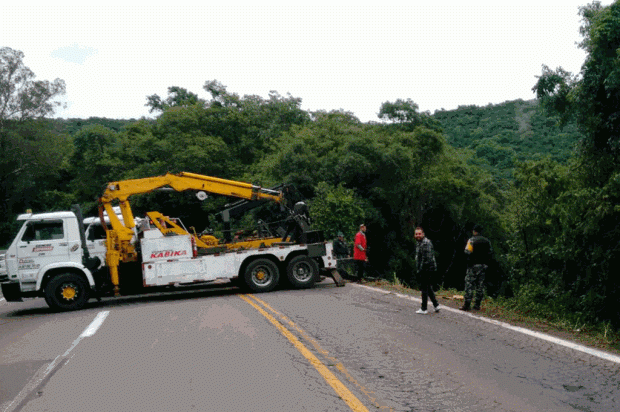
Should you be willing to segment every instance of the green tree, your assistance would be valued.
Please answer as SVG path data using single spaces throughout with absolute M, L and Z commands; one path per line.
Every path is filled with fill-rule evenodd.
M 0 51 L 0 133 L 2 133 L 8 120 L 18 120 L 22 121 L 31 119 L 40 118 L 53 114 L 56 108 L 63 104 L 55 99 L 65 93 L 65 84 L 63 80 L 57 79 L 52 82 L 43 80 L 35 81 L 35 74 L 23 63 L 24 53 L 7 47 L 2 47 Z
M 43 120 L 45 116 L 53 114 L 55 109 L 63 105 L 56 99 L 66 91 L 64 81 L 57 79 L 52 82 L 41 80 L 36 81 L 34 73 L 24 65 L 22 52 L 6 47 L 0 49 L 0 200 L 0 234 L 4 238 L 10 238 L 10 233 L 15 213 L 23 212 L 25 208 L 42 206 L 41 194 L 45 189 L 45 185 L 56 177 L 68 151 L 68 138 L 58 133 L 50 122 Z
M 68 171 L 74 178 L 71 184 L 71 188 L 76 200 L 88 205 L 93 212 L 98 198 L 102 193 L 102 189 L 107 182 L 121 179 L 122 173 L 126 171 L 127 165 L 123 164 L 121 157 L 123 152 L 123 144 L 118 134 L 102 125 L 92 125 L 84 128 L 73 137 L 74 150 L 69 160 Z
M 323 230 L 327 239 L 335 239 L 338 232 L 343 232 L 346 238 L 350 239 L 356 234 L 359 224 L 371 218 L 375 213 L 370 202 L 359 197 L 353 189 L 346 188 L 341 184 L 337 186 L 332 186 L 326 182 L 319 182 L 315 188 L 316 194 L 311 203 L 312 214 L 311 216 L 316 228 Z
M 583 24 L 580 30 L 584 40 L 578 45 L 586 51 L 587 57 L 578 77 L 560 68 L 553 71 L 544 65 L 541 76 L 533 88 L 544 107 L 561 117 L 563 121 L 574 118 L 585 137 L 582 143 L 583 155 L 593 156 L 594 160 L 602 155 L 607 158 L 616 157 L 620 146 L 620 65 L 619 61 L 620 39 L 620 3 L 616 2 L 606 7 L 601 6 L 600 2 L 596 1 L 580 9 Z M 601 170 L 594 170 L 594 173 L 606 174 Z M 616 158 L 613 163 L 619 162 Z
M 212 80 L 210 81 L 206 81 L 204 85 L 203 84 L 203 89 L 210 93 L 212 97 L 210 104 L 211 106 L 232 107 L 239 107 L 241 99 L 238 94 L 228 92 L 227 87 L 217 80 Z
M 430 116 L 429 112 L 418 113 L 419 106 L 410 99 L 398 99 L 394 102 L 385 101 L 381 106 L 378 117 L 383 120 L 391 121 L 400 128 L 410 131 L 413 131 L 416 127 L 421 126 L 441 132 L 441 127 L 439 122 Z
M 197 94 L 190 92 L 184 88 L 174 86 L 168 88 L 168 96 L 164 101 L 159 95 L 155 94 L 147 97 L 147 102 L 145 106 L 150 106 L 149 113 L 158 112 L 162 112 L 171 107 L 185 107 L 199 104 L 203 105 L 205 101 L 199 98 Z
M 616 302 L 620 288 L 615 279 L 616 266 L 620 263 L 620 210 L 617 206 L 620 202 L 620 108 L 620 2 L 604 7 L 597 1 L 581 8 L 583 41 L 579 45 L 588 53 L 578 77 L 560 68 L 554 71 L 545 66 L 542 73 L 533 89 L 545 108 L 559 117 L 562 122 L 574 119 L 583 135 L 578 156 L 571 165 L 569 174 L 574 183 L 553 196 L 555 205 L 549 209 L 553 236 L 543 240 L 535 249 L 530 247 L 530 259 L 546 253 L 557 257 L 541 263 L 540 271 L 549 271 L 556 287 L 560 285 L 562 297 L 546 299 L 552 302 L 564 301 L 556 309 L 573 314 L 581 319 L 592 321 L 607 319 L 620 327 L 620 305 Z M 532 212 L 523 217 L 535 221 Z M 566 263 L 558 267 L 561 259 Z
M 337 226 L 335 218 L 327 219 L 328 210 L 342 210 L 358 200 L 371 208 L 364 208 L 367 221 L 373 266 L 380 272 L 393 272 L 407 282 L 411 281 L 414 225 L 423 225 L 436 243 L 437 250 L 444 255 L 441 271 L 451 270 L 446 282 L 464 278 L 464 261 L 458 261 L 457 249 L 462 252 L 466 238 L 465 228 L 470 222 L 487 223 L 492 234 L 500 231 L 500 225 L 497 215 L 498 205 L 496 188 L 488 175 L 467 164 L 466 157 L 447 146 L 444 137 L 436 131 L 419 126 L 411 133 L 382 125 L 364 125 L 346 112 L 317 113 L 314 123 L 293 127 L 279 139 L 277 149 L 258 164 L 255 170 L 269 183 L 282 182 L 294 184 L 312 202 L 311 214 L 315 205 L 319 208 L 321 226 L 333 232 Z

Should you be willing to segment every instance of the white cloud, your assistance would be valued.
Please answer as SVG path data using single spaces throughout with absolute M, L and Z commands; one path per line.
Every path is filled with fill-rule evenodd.
M 96 49 L 84 46 L 80 46 L 76 43 L 72 44 L 74 45 L 59 48 L 55 50 L 51 53 L 51 57 L 58 58 L 67 62 L 70 62 L 78 64 L 83 64 L 89 56 L 93 55 L 97 53 Z

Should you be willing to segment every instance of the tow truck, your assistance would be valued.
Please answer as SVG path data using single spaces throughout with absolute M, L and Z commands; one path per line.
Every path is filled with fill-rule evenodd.
M 260 200 L 286 205 L 284 193 L 251 184 L 191 173 L 182 173 L 113 182 L 108 183 L 100 200 L 98 226 L 105 234 L 105 239 L 94 235 L 96 228 L 91 218 L 89 228 L 84 227 L 85 220 L 79 207 L 75 205 L 71 211 L 19 215 L 18 220 L 25 222 L 4 255 L 8 279 L 0 285 L 5 299 L 10 302 L 16 302 L 28 297 L 44 297 L 48 305 L 54 310 L 74 310 L 82 308 L 91 297 L 120 296 L 159 290 L 163 287 L 184 290 L 184 286 L 213 283 L 218 280 L 226 280 L 255 292 L 267 292 L 273 290 L 283 280 L 292 288 L 310 288 L 325 274 L 332 277 L 339 286 L 345 285 L 337 272 L 332 243 L 324 241 L 322 231 L 311 230 L 305 205 L 296 204 L 290 211 L 289 227 L 285 236 L 278 241 L 262 242 L 258 238 L 250 247 L 232 248 L 211 239 L 199 254 L 197 244 L 199 237 L 184 230 L 162 231 L 163 225 L 154 224 L 159 215 L 136 219 L 129 203 L 129 197 L 165 188 L 180 192 L 188 190 L 196 191 L 199 198 L 204 198 L 207 193 L 255 201 Z

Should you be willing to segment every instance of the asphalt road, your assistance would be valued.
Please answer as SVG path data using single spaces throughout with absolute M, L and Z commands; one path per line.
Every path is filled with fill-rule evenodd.
M 353 283 L 338 289 L 329 279 L 309 290 L 284 290 L 250 296 L 229 288 L 94 301 L 84 310 L 67 313 L 51 313 L 41 298 L 13 304 L 0 300 L 0 411 L 328 411 L 611 411 L 620 410 L 619 364 L 476 319 L 453 310 L 416 316 L 417 302 Z

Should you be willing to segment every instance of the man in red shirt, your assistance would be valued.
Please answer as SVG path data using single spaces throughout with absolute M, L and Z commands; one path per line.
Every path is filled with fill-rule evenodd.
M 366 231 L 366 227 L 363 223 L 360 226 L 360 231 L 356 234 L 355 238 L 354 247 L 354 256 L 353 256 L 357 271 L 358 282 L 361 282 L 364 277 L 365 267 L 367 260 L 368 262 L 367 253 L 367 242 L 365 233 Z

